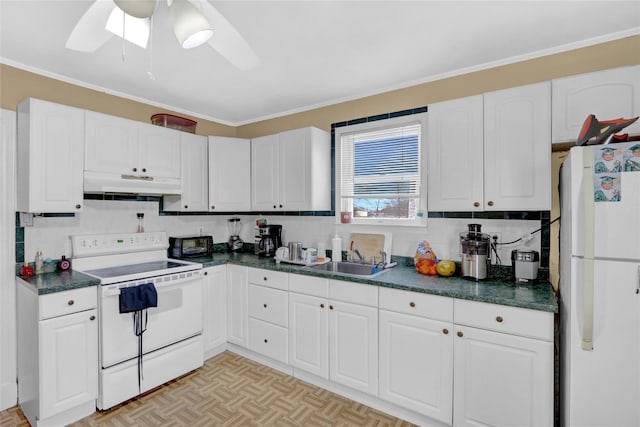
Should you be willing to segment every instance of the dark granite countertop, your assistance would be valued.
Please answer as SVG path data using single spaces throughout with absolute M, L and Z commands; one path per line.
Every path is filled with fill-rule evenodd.
M 189 258 L 190 261 L 202 263 L 206 267 L 230 263 L 252 267 L 320 277 L 327 277 L 341 280 L 450 297 L 538 310 L 558 313 L 558 307 L 556 295 L 550 283 L 546 281 L 533 285 L 515 285 L 504 272 L 499 277 L 489 280 L 475 281 L 462 278 L 458 276 L 449 277 L 426 276 L 416 272 L 413 266 L 400 265 L 370 279 L 342 275 L 324 271 L 316 271 L 307 267 L 283 263 L 277 264 L 273 258 L 261 258 L 249 253 L 215 253 L 210 257 Z
M 35 275 L 30 277 L 24 277 L 17 274 L 18 277 L 31 285 L 37 294 L 41 295 L 59 292 L 91 286 L 99 285 L 99 280 L 93 277 L 77 271 L 70 270 L 63 272 L 53 272 Z
M 450 277 L 427 276 L 417 273 L 412 266 L 399 265 L 371 279 L 348 276 L 322 271 L 316 271 L 307 267 L 283 263 L 278 264 L 271 258 L 262 258 L 250 253 L 215 253 L 209 257 L 188 258 L 189 261 L 202 263 L 205 268 L 229 263 L 290 273 L 332 278 L 340 280 L 367 284 L 449 297 L 558 313 L 558 306 L 556 296 L 550 283 L 545 281 L 534 285 L 516 285 L 509 280 L 508 275 L 482 281 L 473 281 L 456 276 Z M 18 276 L 35 287 L 39 295 L 98 285 L 99 281 L 92 277 L 76 271 L 58 273 L 47 273 L 27 278 Z

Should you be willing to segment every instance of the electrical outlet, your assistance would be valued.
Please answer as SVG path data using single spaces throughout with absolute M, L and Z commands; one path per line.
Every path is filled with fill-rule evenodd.
M 500 232 L 491 231 L 486 233 L 491 237 L 491 241 L 493 244 L 494 240 L 494 237 L 497 237 L 497 242 L 500 243 L 502 242 L 502 237 L 501 232 Z

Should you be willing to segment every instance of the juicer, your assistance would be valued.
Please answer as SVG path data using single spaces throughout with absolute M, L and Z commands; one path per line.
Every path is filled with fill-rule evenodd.
M 482 280 L 488 278 L 491 265 L 491 256 L 490 235 L 481 233 L 481 224 L 468 224 L 468 231 L 460 234 L 461 266 L 461 276 L 477 280 Z

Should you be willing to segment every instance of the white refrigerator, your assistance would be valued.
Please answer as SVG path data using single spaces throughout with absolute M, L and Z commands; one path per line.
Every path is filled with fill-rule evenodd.
M 595 201 L 594 192 L 605 177 L 594 173 L 594 152 L 604 146 L 572 147 L 561 169 L 560 297 L 560 419 L 563 426 L 609 426 L 625 427 L 640 426 L 640 172 L 624 172 L 610 175 L 618 179 L 620 201 Z

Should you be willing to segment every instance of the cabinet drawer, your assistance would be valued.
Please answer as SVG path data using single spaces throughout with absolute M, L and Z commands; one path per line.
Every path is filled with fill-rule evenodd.
M 286 327 L 288 326 L 288 293 L 280 290 L 254 285 L 249 285 L 249 316 L 255 318 Z
M 329 292 L 329 279 L 295 274 L 291 274 L 289 277 L 289 290 L 293 292 L 325 298 L 328 298 Z
M 455 299 L 454 304 L 454 323 L 464 325 L 502 332 L 521 336 L 553 341 L 553 313 L 522 308 Z
M 329 280 L 329 299 L 347 302 L 349 302 L 378 308 L 378 286 L 335 280 Z
M 39 319 L 41 320 L 68 314 L 92 309 L 97 307 L 97 288 L 94 286 L 84 288 L 43 295 L 38 298 L 39 310 Z
M 250 283 L 269 287 L 284 290 L 288 290 L 288 273 L 261 269 L 249 268 L 248 271 L 248 282 Z
M 401 290 L 381 287 L 379 290 L 379 308 L 388 310 L 427 318 L 449 322 L 453 322 L 453 299 L 451 298 L 428 294 Z
M 288 329 L 255 319 L 249 318 L 249 349 L 288 364 Z

